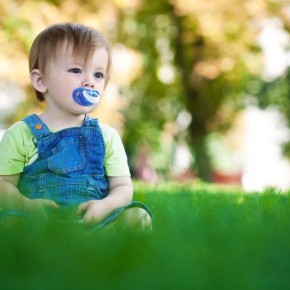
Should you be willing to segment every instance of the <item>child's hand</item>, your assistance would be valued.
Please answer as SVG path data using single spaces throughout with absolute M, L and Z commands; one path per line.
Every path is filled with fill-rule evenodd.
M 26 204 L 26 208 L 28 212 L 41 218 L 47 218 L 48 216 L 47 210 L 52 209 L 57 209 L 59 206 L 53 201 L 48 199 L 44 199 L 38 198 L 40 199 L 29 199 Z
M 83 216 L 83 221 L 84 219 L 85 224 L 89 224 L 96 223 L 100 221 L 106 217 L 107 215 L 111 213 L 111 210 L 105 200 L 90 200 L 90 201 L 83 203 L 81 203 L 78 207 L 77 211 L 77 215 L 79 215 Z

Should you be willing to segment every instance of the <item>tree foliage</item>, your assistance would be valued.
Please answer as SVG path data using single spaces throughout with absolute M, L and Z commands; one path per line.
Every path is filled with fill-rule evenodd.
M 179 111 L 184 108 L 192 115 L 192 121 L 188 129 L 188 140 L 195 158 L 195 169 L 200 177 L 207 180 L 211 180 L 211 164 L 207 149 L 207 137 L 211 132 L 227 130 L 231 125 L 235 114 L 243 107 L 246 94 L 246 86 L 252 77 L 260 73 L 262 59 L 256 39 L 259 32 L 259 21 L 280 10 L 279 2 L 275 4 L 265 1 L 246 1 L 242 2 L 237 0 L 227 1 L 191 1 L 181 0 L 169 1 L 165 0 L 159 1 L 150 0 L 141 2 L 133 9 L 123 10 L 119 28 L 121 39 L 129 46 L 143 53 L 143 76 L 132 83 L 130 89 L 133 96 L 128 109 L 126 121 L 127 135 L 127 145 L 135 146 L 144 141 L 144 135 L 148 143 L 153 144 L 160 142 L 160 136 L 152 133 L 158 128 L 162 129 L 165 123 L 176 118 Z M 166 72 L 167 68 L 167 74 L 174 74 L 173 78 L 162 77 L 162 71 Z M 146 128 L 153 128 L 151 134 Z
M 48 25 L 59 21 L 73 21 L 93 26 L 103 31 L 111 41 L 113 49 L 120 48 L 128 52 L 133 60 L 131 66 L 123 60 L 122 67 L 112 80 L 119 88 L 122 95 L 126 96 L 128 105 L 124 112 L 124 141 L 130 157 L 135 155 L 141 146 L 145 146 L 151 152 L 164 152 L 166 144 L 162 143 L 164 132 L 169 128 L 173 139 L 179 139 L 180 129 L 176 127 L 176 120 L 181 112 L 185 110 L 191 115 L 191 122 L 186 133 L 187 141 L 195 158 L 194 167 L 200 178 L 211 180 L 211 162 L 207 147 L 207 139 L 210 133 L 227 130 L 231 125 L 236 113 L 243 108 L 248 84 L 253 77 L 257 78 L 261 70 L 262 58 L 256 39 L 260 29 L 259 24 L 261 20 L 275 15 L 286 21 L 283 6 L 284 1 L 256 0 L 241 1 L 237 0 L 205 0 L 201 1 L 183 0 L 141 0 L 137 1 L 121 0 L 100 1 L 82 0 L 52 0 L 46 1 L 22 0 L 0 1 L 0 42 L 1 46 L 0 59 L 0 76 L 16 82 L 25 88 L 29 96 L 28 103 L 21 113 L 23 115 L 37 107 L 29 86 L 27 55 L 32 40 L 37 33 Z M 119 62 L 121 57 L 117 55 L 115 61 Z M 162 163 L 168 167 L 169 161 Z
M 258 105 L 262 108 L 274 107 L 278 109 L 282 114 L 285 120 L 287 128 L 290 128 L 290 68 L 288 68 L 283 75 L 271 81 L 267 81 L 259 80 L 256 81 L 257 87 L 253 93 L 256 97 L 258 101 Z M 290 160 L 290 141 L 283 143 L 283 152 Z

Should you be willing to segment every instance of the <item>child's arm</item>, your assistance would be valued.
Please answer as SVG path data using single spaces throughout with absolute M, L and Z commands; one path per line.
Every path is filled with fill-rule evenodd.
M 112 212 L 117 209 L 130 203 L 132 199 L 133 193 L 133 187 L 131 179 L 129 176 L 124 176 L 120 177 L 108 177 L 109 187 L 109 192 L 108 196 L 101 200 L 93 200 L 83 203 L 79 205 L 77 213 L 80 214 L 84 214 L 83 217 L 85 223 L 90 223 L 97 222 L 101 220 L 107 216 Z
M 20 174 L 16 174 L 14 175 L 5 175 L 0 176 L 0 208 L 9 210 L 18 209 L 42 216 L 46 216 L 45 208 L 49 207 L 53 207 L 55 208 L 59 206 L 56 203 L 50 200 L 44 199 L 29 199 L 20 193 L 17 186 L 19 180 Z

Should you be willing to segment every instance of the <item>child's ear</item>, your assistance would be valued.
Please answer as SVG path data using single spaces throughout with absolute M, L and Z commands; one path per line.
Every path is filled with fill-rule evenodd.
M 31 82 L 32 85 L 35 90 L 40 92 L 43 93 L 47 91 L 45 80 L 40 70 L 38 69 L 33 69 L 30 74 L 30 78 Z

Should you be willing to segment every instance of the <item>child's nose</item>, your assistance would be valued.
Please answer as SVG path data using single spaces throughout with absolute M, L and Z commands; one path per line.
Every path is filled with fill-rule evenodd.
M 86 82 L 82 85 L 85 87 L 90 88 L 94 88 L 94 84 L 90 82 Z
M 87 77 L 83 82 L 83 86 L 87 88 L 92 88 L 90 89 L 94 88 L 94 84 L 92 79 L 89 77 Z

